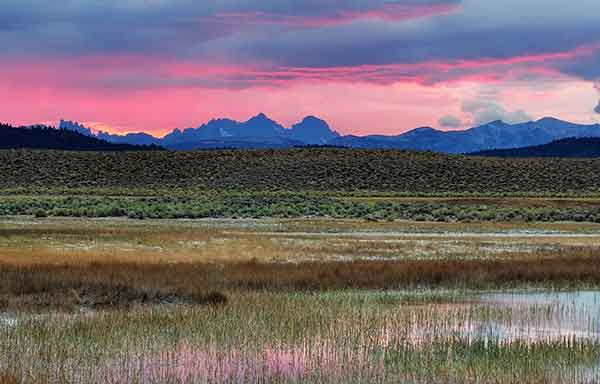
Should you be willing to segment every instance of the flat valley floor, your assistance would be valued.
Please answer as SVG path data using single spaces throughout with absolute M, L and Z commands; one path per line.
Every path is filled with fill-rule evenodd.
M 313 383 L 594 383 L 600 381 L 600 223 L 448 223 L 335 219 L 248 219 L 154 220 L 40 218 L 15 216 L 0 219 L 0 383 L 93 382 L 124 383 L 207 383 L 250 382 Z

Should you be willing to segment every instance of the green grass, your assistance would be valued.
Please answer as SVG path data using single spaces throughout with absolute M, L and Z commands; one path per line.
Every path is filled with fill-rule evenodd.
M 579 206 L 528 206 L 520 204 L 510 205 L 497 200 L 488 203 L 475 201 L 459 202 L 423 199 L 415 201 L 377 199 L 371 200 L 345 198 L 316 193 L 268 192 L 252 193 L 212 193 L 190 197 L 180 197 L 76 196 L 0 196 L 0 216 L 27 215 L 38 217 L 126 217 L 140 219 L 259 218 L 269 217 L 280 218 L 323 217 L 375 220 L 400 220 L 454 222 L 478 222 L 485 221 L 508 222 L 552 222 L 557 221 L 600 222 L 600 205 L 594 205 L 584 202 Z
M 20 218 L 0 220 L 0 383 L 227 383 L 232 382 L 317 383 L 496 383 L 588 383 L 599 377 L 600 341 L 586 335 L 598 329 L 598 298 L 586 301 L 568 299 L 512 305 L 494 299 L 480 289 L 517 289 L 526 295 L 532 286 L 550 293 L 552 288 L 597 289 L 600 278 L 596 237 L 597 225 L 551 224 L 494 224 L 400 223 L 333 220 L 247 220 L 163 221 Z M 546 228 L 582 237 L 557 238 L 506 236 L 486 238 L 486 232 L 500 228 L 508 235 L 520 229 L 535 230 Z M 414 254 L 398 260 L 364 260 L 365 255 L 393 255 L 416 245 Z M 344 251 L 355 261 L 324 261 L 330 252 Z M 503 247 L 516 241 L 532 250 L 512 253 Z M 415 242 L 385 242 L 401 238 L 401 231 L 409 231 Z M 455 247 L 460 240 L 466 247 L 456 255 L 447 254 L 448 246 Z M 568 333 L 541 333 L 537 331 L 558 326 Z M 432 255 L 425 260 L 420 253 L 426 240 Z M 490 256 L 481 249 L 492 246 L 503 251 Z M 467 229 L 474 235 L 481 230 L 484 237 L 468 237 Z M 569 334 L 571 328 L 583 331 L 579 334 Z M 221 292 L 222 296 L 210 295 L 211 290 Z
M 211 382 L 430 383 L 586 383 L 599 378 L 600 342 L 586 337 L 529 338 L 541 327 L 577 314 L 569 304 L 505 306 L 479 300 L 473 289 L 598 288 L 600 280 L 595 222 L 600 222 L 600 160 L 543 160 L 491 159 L 409 152 L 330 149 L 297 149 L 276 151 L 234 151 L 138 153 L 89 153 L 42 151 L 0 151 L 0 216 L 30 215 L 0 222 L 0 384 L 60 382 L 165 383 Z M 529 237 L 510 234 L 523 229 L 561 231 L 574 238 Z M 521 327 L 517 337 L 507 340 L 489 330 L 501 325 Z M 149 220 L 184 218 L 245 219 L 197 222 Z M 141 220 L 86 220 L 106 217 L 126 217 Z M 585 327 L 597 327 L 597 318 L 585 318 Z M 297 220 L 306 217 L 330 217 L 338 220 Z M 509 236 L 486 236 L 498 230 Z M 73 221 L 56 217 L 80 217 Z
M 0 151 L 0 216 L 17 215 L 72 217 L 125 217 L 141 219 L 196 218 L 277 218 L 320 217 L 453 222 L 502 221 L 506 222 L 555 221 L 600 222 L 600 160 L 532 159 L 501 159 L 443 155 L 434 153 L 385 150 L 356 150 L 325 148 L 253 151 L 145 152 L 109 153 L 14 150 Z
M 24 318 L 18 327 L 0 329 L 0 368 L 18 377 L 36 377 L 39 381 L 90 382 L 229 382 L 242 381 L 352 383 L 393 382 L 568 383 L 581 382 L 587 371 L 596 365 L 600 344 L 584 340 L 539 340 L 506 342 L 483 335 L 471 338 L 460 334 L 461 324 L 494 321 L 498 319 L 517 319 L 526 327 L 534 327 L 538 320 L 560 313 L 560 307 L 550 309 L 531 307 L 517 312 L 484 304 L 458 305 L 448 308 L 425 302 L 417 306 L 382 300 L 380 294 L 359 292 L 323 295 L 266 293 L 234 296 L 228 306 L 216 308 L 158 307 L 143 311 L 119 311 L 94 314 Z

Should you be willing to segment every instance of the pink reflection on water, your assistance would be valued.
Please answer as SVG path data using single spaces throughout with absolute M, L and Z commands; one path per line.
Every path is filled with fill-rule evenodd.
M 305 340 L 298 345 L 269 345 L 259 349 L 211 345 L 200 347 L 193 347 L 185 342 L 174 348 L 152 353 L 144 353 L 119 360 L 102 374 L 103 382 L 128 382 L 132 381 L 142 383 L 167 382 L 187 383 L 206 382 L 230 382 L 237 383 L 283 381 L 287 382 L 310 381 L 310 377 L 333 377 L 343 379 L 354 368 L 360 367 L 361 373 L 370 377 L 383 377 L 385 370 L 384 362 L 381 358 L 375 359 L 371 348 L 357 348 L 353 350 L 342 348 L 328 340 L 318 337 Z
M 203 382 L 245 382 L 297 381 L 310 382 L 312 378 L 326 377 L 343 381 L 354 373 L 371 378 L 384 378 L 386 374 L 385 360 L 389 351 L 404 351 L 409 354 L 437 343 L 452 349 L 455 341 L 470 343 L 482 342 L 493 347 L 514 344 L 534 344 L 542 342 L 561 342 L 575 347 L 578 341 L 600 341 L 600 294 L 580 294 L 546 296 L 505 298 L 498 296 L 462 303 L 404 306 L 398 314 L 387 316 L 383 314 L 380 320 L 363 322 L 359 319 L 345 318 L 337 319 L 313 336 L 292 344 L 273 342 L 260 346 L 241 343 L 235 346 L 211 344 L 204 346 L 194 346 L 185 342 L 156 352 L 145 352 L 116 361 L 106 375 L 104 382 L 138 382 L 142 383 L 175 381 L 180 383 Z M 480 311 L 492 308 L 492 312 Z
M 269 347 L 265 351 L 265 361 L 267 368 L 267 372 L 274 376 L 285 378 L 298 378 L 306 374 L 310 369 L 307 357 L 307 351 L 305 348 L 299 349 L 295 349 L 282 350 Z
M 298 380 L 307 375 L 315 369 L 315 364 L 309 360 L 310 356 L 309 345 L 305 344 L 299 347 L 266 347 L 262 350 L 254 352 L 247 351 L 243 352 L 238 348 L 222 348 L 212 345 L 204 347 L 200 350 L 192 348 L 187 343 L 183 343 L 176 348 L 150 354 L 142 354 L 135 359 L 129 359 L 130 365 L 112 367 L 104 376 L 106 382 L 120 381 L 124 377 L 133 378 L 140 383 L 174 381 L 179 383 L 206 382 L 236 382 L 240 383 L 261 381 L 267 379 Z

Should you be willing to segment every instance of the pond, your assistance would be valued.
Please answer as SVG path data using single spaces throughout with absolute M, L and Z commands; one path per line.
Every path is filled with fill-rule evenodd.
M 424 292 L 388 292 L 366 291 L 305 294 L 263 294 L 252 297 L 244 296 L 217 310 L 166 306 L 144 311 L 133 311 L 0 317 L 0 357 L 5 356 L 4 368 L 13 371 L 37 372 L 52 381 L 63 376 L 71 382 L 170 382 L 185 383 L 208 382 L 308 382 L 337 383 L 397 382 L 420 383 L 465 382 L 475 378 L 480 383 L 600 383 L 600 291 L 552 292 L 461 292 L 436 290 Z

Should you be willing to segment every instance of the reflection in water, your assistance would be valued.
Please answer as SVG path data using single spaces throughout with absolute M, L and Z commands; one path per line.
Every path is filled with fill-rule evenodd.
M 585 291 L 583 292 L 528 293 L 499 293 L 483 295 L 479 299 L 486 304 L 510 309 L 512 315 L 505 319 L 492 321 L 485 325 L 488 335 L 502 340 L 531 342 L 540 341 L 557 341 L 573 339 L 587 339 L 593 341 L 600 341 L 600 292 Z
M 551 349 L 557 346 L 568 351 L 579 348 L 587 342 L 600 343 L 600 292 L 575 292 L 571 293 L 496 293 L 473 296 L 461 302 L 440 304 L 400 305 L 378 323 L 366 324 L 337 321 L 328 329 L 324 329 L 296 343 L 267 343 L 260 345 L 228 345 L 210 344 L 201 346 L 184 343 L 153 353 L 142 353 L 126 365 L 115 364 L 105 372 L 104 379 L 109 382 L 111 377 L 135 378 L 141 382 L 158 382 L 174 378 L 181 383 L 206 382 L 260 382 L 265 381 L 294 382 L 311 380 L 340 381 L 359 375 L 365 378 L 385 378 L 399 361 L 408 360 L 408 373 L 414 355 L 421 353 L 423 357 L 435 356 L 436 351 L 444 351 L 442 360 L 435 362 L 449 369 L 464 363 L 465 356 L 460 354 L 465 348 L 498 350 L 515 346 L 519 353 L 543 354 L 546 346 Z M 588 363 L 584 366 L 547 366 L 543 356 L 541 366 L 530 369 L 548 370 L 544 382 L 559 383 L 587 383 L 600 382 L 600 366 Z M 406 382 L 422 382 L 417 374 L 404 373 L 400 377 Z M 479 352 L 484 359 L 502 358 L 480 351 L 467 353 L 467 358 L 472 358 Z
M 528 379 L 519 382 L 570 383 L 600 383 L 600 321 L 600 291 L 595 292 L 462 294 L 445 297 L 444 293 L 428 292 L 436 300 L 405 300 L 407 292 L 386 293 L 384 298 L 377 292 L 341 294 L 339 301 L 344 303 L 326 318 L 303 312 L 305 303 L 287 314 L 305 315 L 307 323 L 316 326 L 306 327 L 287 319 L 282 327 L 282 319 L 270 315 L 253 322 L 255 328 L 243 328 L 244 323 L 233 323 L 242 329 L 233 329 L 226 324 L 207 324 L 235 316 L 245 316 L 249 313 L 225 308 L 212 314 L 201 311 L 197 314 L 210 328 L 191 323 L 175 326 L 177 338 L 159 340 L 159 332 L 129 338 L 118 348 L 118 353 L 87 361 L 60 358 L 45 363 L 32 358 L 31 364 L 51 371 L 59 382 L 59 372 L 74 372 L 67 382 L 147 383 L 264 382 L 319 382 L 326 383 L 357 382 L 403 382 L 412 383 L 457 382 L 477 374 L 490 378 L 502 373 L 515 374 L 494 383 L 512 383 L 511 378 Z M 34 316 L 28 319 L 0 315 L 0 337 L 12 337 L 15 344 L 35 351 L 36 345 L 30 338 L 21 339 L 27 332 L 43 330 L 45 324 L 81 324 L 74 329 L 85 330 L 86 321 L 109 314 L 85 313 L 75 315 Z M 0 374 L 11 361 L 0 359 Z M 292 331 L 286 324 L 295 324 L 299 328 Z M 447 381 L 434 381 L 439 377 L 452 378 Z M 287 311 L 282 306 L 276 311 Z M 412 292 L 413 299 L 420 294 Z
M 4 316 L 0 316 L 0 328 L 3 327 L 13 327 L 17 325 L 17 319 L 12 317 Z
M 507 343 L 522 341 L 529 343 L 554 341 L 574 344 L 578 340 L 587 340 L 591 342 L 600 342 L 600 292 L 594 291 L 578 291 L 576 292 L 503 293 L 488 294 L 480 297 L 483 302 L 492 305 L 511 308 L 513 315 L 502 321 L 491 321 L 485 325 L 487 334 Z M 581 382 L 590 383 L 600 383 L 600 356 L 598 356 L 596 366 L 592 366 L 581 374 Z M 530 316 L 537 312 L 542 316 Z

